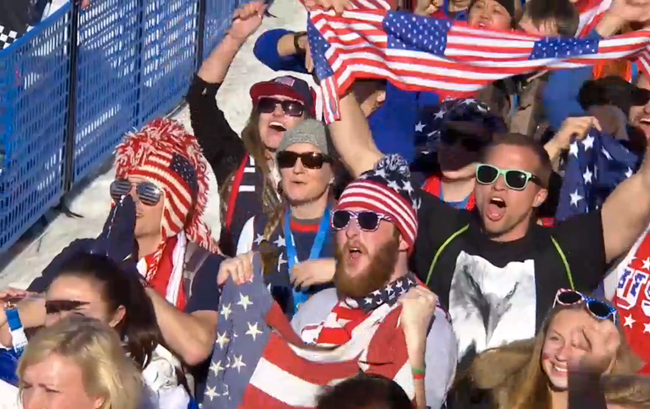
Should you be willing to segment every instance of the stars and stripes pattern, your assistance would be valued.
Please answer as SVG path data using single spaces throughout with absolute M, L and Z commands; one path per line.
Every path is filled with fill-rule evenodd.
M 464 23 L 423 17 L 405 13 L 374 9 L 344 11 L 343 16 L 336 16 L 333 11 L 315 10 L 310 13 L 308 33 L 316 73 L 321 82 L 324 100 L 324 118 L 329 123 L 339 119 L 338 101 L 356 79 L 388 79 L 399 88 L 411 91 L 433 91 L 445 97 L 461 98 L 473 96 L 479 90 L 493 81 L 542 68 L 572 68 L 594 64 L 598 61 L 640 57 L 642 68 L 649 68 L 647 62 L 650 30 L 642 30 L 600 40 L 581 38 L 547 38 L 515 32 L 505 32 L 471 29 Z
M 417 234 L 418 225 L 417 212 L 421 204 L 421 199 L 416 189 L 412 186 L 408 164 L 401 156 L 394 154 L 383 157 L 373 169 L 363 174 L 355 181 L 349 184 L 342 193 L 337 204 L 336 209 L 359 208 L 370 210 L 389 216 L 393 224 L 397 227 L 405 241 L 413 248 Z
M 605 200 L 618 184 L 631 176 L 637 169 L 639 158 L 615 139 L 592 128 L 589 134 L 582 141 L 575 141 L 571 143 L 556 216 L 556 221 L 562 221 L 574 215 L 585 213 L 600 209 Z
M 327 387 L 363 371 L 388 377 L 399 383 L 413 400 L 415 395 L 411 368 L 409 364 L 403 332 L 396 330 L 401 309 L 397 303 L 392 306 L 385 304 L 376 309 L 361 323 L 356 327 L 350 342 L 335 348 L 321 348 L 305 344 L 292 329 L 289 322 L 264 284 L 260 259 L 256 256 L 253 281 L 239 286 L 230 279 L 225 285 L 221 296 L 217 336 L 202 404 L 202 409 L 315 408 L 317 396 Z
M 174 236 L 184 231 L 190 241 L 213 252 L 217 252 L 217 245 L 211 235 L 211 230 L 202 220 L 207 205 L 208 189 L 207 163 L 195 138 L 187 132 L 181 123 L 173 120 L 159 118 L 147 124 L 140 132 L 128 134 L 123 142 L 116 150 L 116 177 L 125 179 L 131 176 L 139 176 L 155 184 L 164 191 L 164 207 L 161 227 L 164 239 Z M 188 220 L 190 213 L 192 217 Z

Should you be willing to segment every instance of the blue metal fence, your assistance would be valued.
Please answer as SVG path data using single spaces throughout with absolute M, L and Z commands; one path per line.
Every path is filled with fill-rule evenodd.
M 82 179 L 108 159 L 125 133 L 139 127 L 154 118 L 168 113 L 181 103 L 197 66 L 217 44 L 223 36 L 235 9 L 244 0 L 94 0 L 90 9 L 75 16 L 78 6 L 66 5 L 6 49 L 0 51 L 0 253 L 8 248 Z

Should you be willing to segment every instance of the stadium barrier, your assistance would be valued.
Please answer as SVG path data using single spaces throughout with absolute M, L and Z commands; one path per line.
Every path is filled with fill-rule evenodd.
M 93 0 L 89 10 L 80 11 L 78 4 L 67 4 L 0 53 L 0 254 L 9 248 L 50 209 L 60 203 L 65 194 L 108 159 L 125 133 L 140 127 L 152 119 L 170 113 L 181 103 L 198 66 L 222 38 L 230 23 L 232 14 L 246 0 Z

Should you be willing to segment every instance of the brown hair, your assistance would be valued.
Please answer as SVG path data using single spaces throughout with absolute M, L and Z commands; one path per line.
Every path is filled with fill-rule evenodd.
M 533 339 L 517 341 L 504 346 L 486 351 L 478 355 L 465 375 L 476 388 L 483 390 L 489 390 L 497 409 L 549 409 L 551 405 L 548 387 L 548 379 L 542 369 L 540 362 L 542 349 L 550 323 L 559 312 L 568 309 L 584 308 L 582 304 L 574 306 L 557 306 L 551 310 L 541 329 Z M 634 354 L 627 343 L 623 330 L 619 324 L 618 328 L 622 339 L 611 371 L 611 375 L 635 373 L 641 368 L 641 362 Z
M 263 176 L 262 198 L 263 211 L 267 214 L 271 214 L 277 204 L 277 187 L 274 186 L 271 170 L 268 164 L 268 159 L 265 147 L 260 136 L 259 125 L 260 112 L 254 108 L 241 134 L 241 138 L 249 155 L 252 157 Z M 228 198 L 233 194 L 232 189 L 237 170 L 229 176 L 224 184 L 220 189 L 222 221 L 225 217 L 227 210 Z

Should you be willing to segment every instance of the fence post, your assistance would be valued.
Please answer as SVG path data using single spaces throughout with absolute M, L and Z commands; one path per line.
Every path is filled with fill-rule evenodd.
M 197 37 L 198 35 L 197 44 L 197 68 L 201 66 L 203 62 L 204 58 L 204 48 L 205 26 L 206 12 L 207 4 L 207 0 L 199 0 L 198 7 L 198 24 Z
M 64 165 L 64 193 L 69 192 L 72 187 L 74 180 L 74 169 L 76 129 L 76 105 L 77 95 L 76 91 L 77 85 L 77 67 L 78 45 L 79 13 L 80 15 L 80 1 L 76 0 L 72 0 L 72 10 L 70 32 L 70 68 L 70 79 L 68 93 L 68 104 L 67 127 L 64 155 L 65 160 Z

